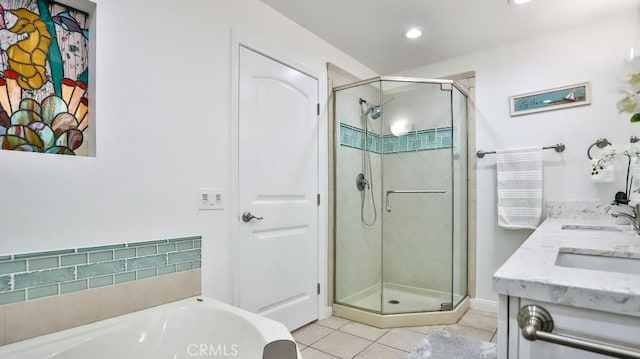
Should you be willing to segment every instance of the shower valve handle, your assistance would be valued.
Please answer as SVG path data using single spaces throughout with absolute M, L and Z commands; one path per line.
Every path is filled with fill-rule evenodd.
M 241 217 L 244 222 L 249 222 L 253 219 L 259 220 L 263 220 L 263 217 L 257 217 L 252 214 L 249 212 L 244 212 Z

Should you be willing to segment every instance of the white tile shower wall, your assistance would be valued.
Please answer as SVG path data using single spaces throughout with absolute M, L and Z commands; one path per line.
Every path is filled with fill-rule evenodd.
M 403 194 L 391 195 L 388 204 L 392 212 L 384 212 L 384 238 L 383 253 L 385 282 L 426 289 L 447 292 L 451 292 L 452 249 L 451 240 L 452 222 L 452 191 L 451 150 L 440 150 L 424 151 L 385 155 L 384 160 L 384 177 L 385 191 L 399 189 L 442 189 L 448 192 L 444 194 Z
M 605 137 L 615 144 L 623 145 L 629 142 L 629 135 L 638 133 L 637 125 L 629 123 L 628 114 L 618 114 L 615 104 L 621 98 L 620 81 L 623 77 L 623 61 L 637 40 L 637 10 L 612 12 L 606 9 L 588 24 L 567 31 L 543 34 L 539 37 L 396 74 L 405 76 L 438 77 L 470 71 L 476 71 L 476 117 L 477 149 L 492 150 L 537 145 L 546 146 L 561 142 L 565 143 L 567 149 L 562 155 L 549 150 L 544 152 L 545 170 L 544 193 L 546 198 L 557 200 L 585 199 L 610 202 L 615 192 L 624 188 L 624 175 L 618 162 L 619 175 L 613 184 L 595 184 L 591 182 L 586 148 L 598 138 Z M 490 155 L 477 161 L 477 216 L 476 295 L 479 299 L 495 301 L 497 297 L 492 290 L 491 275 L 523 242 L 530 234 L 530 230 L 509 230 L 498 227 L 496 217 L 496 191 L 495 156 Z M 577 83 L 586 81 L 592 82 L 593 100 L 592 105 L 515 117 L 509 117 L 508 97 L 512 95 Z
M 412 130 L 429 129 L 451 126 L 451 91 L 442 91 L 440 84 L 435 84 L 413 83 L 398 85 L 398 83 L 392 83 L 393 87 L 383 85 L 384 93 L 384 119 L 385 123 L 383 135 L 391 134 L 390 127 L 397 121 L 409 121 L 412 125 Z M 386 82 L 383 84 L 388 84 L 391 82 Z
M 307 70 L 322 78 L 327 60 L 364 79 L 377 75 L 364 66 L 258 0 L 212 1 L 197 0 L 182 4 L 167 0 L 159 0 L 152 3 L 142 0 L 93 0 L 97 3 L 96 80 L 96 155 L 95 159 L 1 151 L 2 173 L 0 180 L 0 197 L 7 206 L 0 206 L 1 230 L 0 253 L 24 253 L 62 248 L 94 246 L 134 241 L 143 238 L 179 237 L 187 233 L 202 233 L 203 293 L 228 302 L 232 301 L 232 257 L 230 231 L 233 214 L 227 209 L 220 211 L 196 211 L 196 188 L 204 186 L 231 188 L 230 157 L 231 89 L 231 34 L 250 46 L 291 63 L 304 65 Z M 326 168 L 326 81 L 319 80 L 321 109 L 319 133 L 323 136 L 319 168 Z M 321 234 L 320 248 L 326 248 L 326 234 Z M 323 176 L 320 188 L 325 196 L 326 180 Z M 326 218 L 321 216 L 320 228 L 326 228 Z M 166 26 L 178 21 L 180 26 Z

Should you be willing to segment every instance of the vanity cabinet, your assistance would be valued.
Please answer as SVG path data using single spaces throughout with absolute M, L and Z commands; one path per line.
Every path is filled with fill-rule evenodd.
M 640 317 L 612 313 L 538 301 L 512 296 L 500 295 L 499 306 L 498 351 L 498 359 L 551 359 L 555 358 L 568 359 L 592 359 L 611 358 L 607 356 L 557 344 L 540 341 L 529 341 L 522 336 L 518 323 L 518 310 L 524 306 L 531 304 L 542 307 L 548 311 L 554 322 L 553 334 L 566 335 L 592 341 L 625 347 L 640 352 Z

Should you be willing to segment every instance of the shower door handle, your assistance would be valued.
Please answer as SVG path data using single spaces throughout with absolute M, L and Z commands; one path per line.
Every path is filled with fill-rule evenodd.
M 244 212 L 241 217 L 244 222 L 249 222 L 253 219 L 259 220 L 263 220 L 263 217 L 257 217 L 252 214 L 249 212 Z
M 390 194 L 441 194 L 446 193 L 446 190 L 390 190 L 386 192 L 386 211 L 391 213 L 391 209 L 389 203 L 389 198 Z

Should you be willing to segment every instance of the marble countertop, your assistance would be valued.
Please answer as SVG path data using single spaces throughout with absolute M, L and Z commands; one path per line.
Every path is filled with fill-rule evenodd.
M 560 251 L 640 258 L 640 236 L 628 225 L 617 225 L 610 219 L 587 219 L 551 218 L 546 220 L 498 270 L 493 277 L 494 289 L 497 293 L 571 306 L 625 314 L 640 317 L 640 274 L 619 273 L 559 266 L 555 264 L 559 250 Z M 562 229 L 562 225 L 594 225 L 614 226 L 621 231 L 607 231 Z

